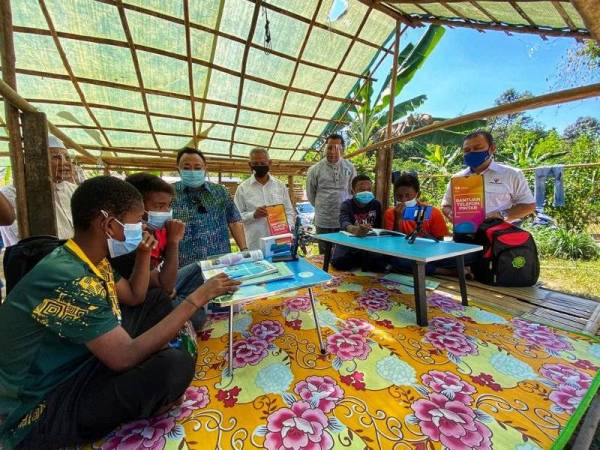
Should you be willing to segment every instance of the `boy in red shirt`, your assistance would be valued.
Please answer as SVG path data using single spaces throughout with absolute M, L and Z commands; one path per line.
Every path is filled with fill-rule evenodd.
M 145 209 L 144 218 L 148 231 L 153 233 L 155 238 L 158 242 L 152 251 L 151 256 L 149 288 L 159 288 L 174 299 L 174 304 L 178 304 L 193 291 L 203 284 L 203 276 L 199 265 L 195 262 L 179 269 L 178 264 L 179 256 L 178 251 L 179 243 L 183 238 L 185 231 L 185 225 L 181 220 L 172 219 L 171 205 L 174 197 L 174 190 L 171 185 L 159 177 L 146 172 L 139 172 L 129 176 L 124 180 L 134 186 L 142 195 Z M 111 258 L 110 262 L 114 269 L 122 276 L 127 278 L 131 276 L 135 262 L 135 251 L 118 257 Z M 197 331 L 201 329 L 205 321 L 205 311 L 202 307 L 190 320 Z
M 416 222 L 413 220 L 405 220 L 403 216 L 406 207 L 413 207 L 417 205 L 425 206 L 425 204 L 418 199 L 420 195 L 420 184 L 418 179 L 415 175 L 408 173 L 403 173 L 394 183 L 394 194 L 397 206 L 387 209 L 384 215 L 384 228 L 389 230 L 401 232 L 405 234 L 410 234 L 416 229 Z M 440 210 L 432 206 L 431 218 L 425 220 L 422 227 L 423 233 L 418 237 L 434 237 L 441 240 L 449 234 L 445 220 Z
M 401 232 L 408 235 L 414 231 L 417 223 L 413 220 L 408 220 L 404 219 L 405 208 L 418 206 L 416 205 L 425 206 L 427 205 L 419 200 L 420 192 L 420 184 L 417 176 L 410 173 L 404 173 L 394 182 L 394 194 L 396 202 L 396 206 L 387 209 L 384 214 L 384 229 Z M 439 209 L 431 206 L 431 214 L 429 219 L 425 219 L 422 225 L 422 232 L 418 237 L 433 237 L 442 241 L 449 233 L 444 217 Z M 412 266 L 410 261 L 399 258 L 393 258 L 391 264 L 394 269 L 402 271 L 412 271 Z M 439 263 L 428 263 L 426 266 L 426 273 L 430 275 L 434 273 L 443 263 L 443 261 Z

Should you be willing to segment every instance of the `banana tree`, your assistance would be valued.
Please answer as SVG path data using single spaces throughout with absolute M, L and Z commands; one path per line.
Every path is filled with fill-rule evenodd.
M 510 165 L 523 168 L 536 167 L 545 164 L 553 162 L 566 155 L 567 151 L 541 152 L 536 147 L 536 142 L 532 140 L 533 141 L 515 142 L 508 142 L 503 150 L 501 154 L 502 159 Z
M 461 148 L 451 147 L 434 144 L 427 144 L 422 152 L 423 156 L 410 158 L 424 163 L 428 173 L 434 173 L 438 174 L 449 175 L 459 160 L 462 153 Z
M 388 120 L 388 113 L 391 97 L 390 93 L 391 77 L 391 72 L 376 93 L 371 79 L 361 86 L 357 85 L 351 94 L 360 104 L 351 106 L 343 117 L 351 121 L 347 131 L 350 138 L 352 147 L 360 148 L 369 144 L 377 131 L 385 127 Z M 419 42 L 414 46 L 411 42 L 399 53 L 398 62 L 398 70 L 395 83 L 395 98 L 399 100 L 402 89 L 409 83 L 439 42 L 445 31 L 441 26 L 430 26 Z M 408 100 L 396 102 L 393 112 L 393 121 L 399 120 L 423 105 L 428 96 L 419 95 Z

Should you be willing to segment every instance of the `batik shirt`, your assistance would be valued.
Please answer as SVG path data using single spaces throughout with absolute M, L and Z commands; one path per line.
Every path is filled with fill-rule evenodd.
M 46 396 L 75 374 L 93 355 L 84 344 L 112 330 L 120 324 L 121 317 L 112 269 L 106 258 L 95 266 L 72 240 L 56 249 L 39 263 L 16 285 L 0 308 L 0 340 L 2 347 L 0 354 L 0 448 L 12 448 L 26 436 L 31 427 L 44 411 Z
M 225 187 L 214 183 L 206 182 L 199 189 L 185 188 L 181 182 L 176 182 L 174 186 L 175 190 L 175 199 L 172 206 L 173 218 L 183 221 L 186 225 L 184 237 L 179 246 L 179 267 L 206 259 L 209 256 L 231 252 L 228 226 L 229 224 L 241 221 L 241 216 L 230 195 Z

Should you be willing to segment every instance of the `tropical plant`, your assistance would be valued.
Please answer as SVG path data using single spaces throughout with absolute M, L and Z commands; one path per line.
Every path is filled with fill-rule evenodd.
M 411 158 L 423 163 L 427 172 L 433 174 L 450 175 L 453 171 L 453 170 L 459 161 L 462 154 L 461 148 L 451 147 L 434 144 L 427 144 L 424 149 L 422 157 L 415 157 Z
M 580 117 L 572 124 L 566 127 L 563 134 L 564 138 L 571 141 L 577 138 L 583 134 L 586 134 L 595 139 L 600 138 L 600 122 L 598 119 L 588 116 Z
M 573 260 L 579 259 L 584 260 L 590 260 L 600 258 L 600 248 L 591 236 L 586 232 L 570 230 L 563 228 L 552 229 L 543 227 L 529 227 L 530 231 L 533 233 L 540 255 Z
M 523 168 L 530 168 L 553 162 L 567 154 L 567 151 L 548 151 L 537 146 L 537 140 L 525 135 L 512 139 L 507 139 L 499 156 L 503 161 L 512 166 Z
M 350 118 L 351 123 L 347 130 L 348 135 L 352 142 L 352 147 L 361 148 L 371 143 L 375 133 L 386 125 L 388 120 L 388 112 L 390 104 L 391 72 L 385 80 L 378 92 L 374 92 L 373 81 L 369 80 L 361 86 L 357 84 L 351 95 L 358 101 L 359 105 L 353 104 L 348 110 L 344 118 Z M 395 82 L 395 99 L 399 99 L 404 88 L 413 78 L 440 41 L 445 32 L 442 27 L 433 25 L 429 27 L 418 43 L 414 45 L 410 42 L 398 55 L 398 70 Z M 426 95 L 419 95 L 408 100 L 398 102 L 394 105 L 393 116 L 394 122 L 404 117 L 421 106 L 426 100 Z

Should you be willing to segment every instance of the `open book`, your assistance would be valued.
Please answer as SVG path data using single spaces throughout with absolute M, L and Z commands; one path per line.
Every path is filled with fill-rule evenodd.
M 205 280 L 222 273 L 224 273 L 233 279 L 240 281 L 242 286 L 257 284 L 277 280 L 291 276 L 291 272 L 286 268 L 270 262 L 263 259 L 263 253 L 259 250 L 232 253 L 218 256 L 200 262 L 202 272 Z
M 346 231 L 341 231 L 341 233 L 346 235 L 349 236 L 360 237 L 383 236 L 404 236 L 402 233 L 394 231 L 383 229 L 374 228 L 368 232 L 365 236 L 357 236 L 353 234 Z

